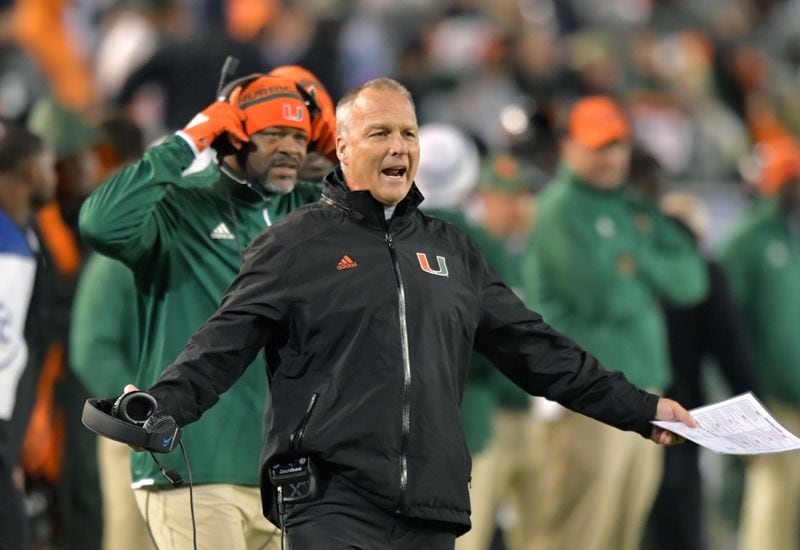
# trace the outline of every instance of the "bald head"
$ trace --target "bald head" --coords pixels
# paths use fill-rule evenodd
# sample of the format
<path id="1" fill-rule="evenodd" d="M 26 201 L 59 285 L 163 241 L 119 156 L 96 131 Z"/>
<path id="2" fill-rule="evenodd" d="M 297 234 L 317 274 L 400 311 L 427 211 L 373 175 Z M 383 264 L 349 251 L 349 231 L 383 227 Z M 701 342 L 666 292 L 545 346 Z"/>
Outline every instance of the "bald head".
<path id="1" fill-rule="evenodd" d="M 338 102 L 336 109 L 336 116 L 337 134 L 342 135 L 347 134 L 352 128 L 352 121 L 353 111 L 359 107 L 363 102 L 363 98 L 364 92 L 369 90 L 384 91 L 393 91 L 404 97 L 407 101 L 416 118 L 415 105 L 413 99 L 407 88 L 397 81 L 393 79 L 385 77 L 381 77 L 367 82 L 361 86 L 350 91 Z"/>

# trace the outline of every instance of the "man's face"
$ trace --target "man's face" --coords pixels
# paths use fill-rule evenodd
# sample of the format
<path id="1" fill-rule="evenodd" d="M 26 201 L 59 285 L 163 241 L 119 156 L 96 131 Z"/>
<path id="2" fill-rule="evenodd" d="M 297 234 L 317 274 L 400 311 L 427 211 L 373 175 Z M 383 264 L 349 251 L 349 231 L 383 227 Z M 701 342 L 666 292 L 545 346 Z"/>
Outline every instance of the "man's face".
<path id="1" fill-rule="evenodd" d="M 83 149 L 74 155 L 57 161 L 56 168 L 58 183 L 58 197 L 63 206 L 67 203 L 79 204 L 90 195 L 101 182 L 99 178 L 99 161 L 97 153 L 92 149 Z"/>
<path id="2" fill-rule="evenodd" d="M 272 193 L 281 194 L 287 194 L 292 191 L 297 181 L 299 172 L 306 159 L 308 138 L 306 132 L 300 129 L 289 127 L 277 126 L 266 128 L 250 137 L 250 142 L 245 144 L 244 168 L 247 178 L 262 185 L 264 189 Z"/>
<path id="3" fill-rule="evenodd" d="M 597 189 L 611 190 L 620 187 L 627 179 L 631 155 L 631 144 L 627 141 L 615 141 L 595 149 L 589 148 L 568 137 L 564 143 L 563 154 L 564 162 L 583 180 Z"/>
<path id="4" fill-rule="evenodd" d="M 413 108 L 405 96 L 398 91 L 392 90 L 368 88 L 355 100 L 345 133 L 337 137 L 337 152 L 348 187 L 352 190 L 368 190 L 377 201 L 388 206 L 397 204 L 406 196 L 413 182 L 419 163 L 418 125 Z"/>
<path id="5" fill-rule="evenodd" d="M 480 197 L 483 207 L 483 214 L 482 225 L 492 235 L 503 238 L 511 236 L 516 212 L 515 207 L 514 195 L 498 189 L 488 189 L 480 192 Z"/>

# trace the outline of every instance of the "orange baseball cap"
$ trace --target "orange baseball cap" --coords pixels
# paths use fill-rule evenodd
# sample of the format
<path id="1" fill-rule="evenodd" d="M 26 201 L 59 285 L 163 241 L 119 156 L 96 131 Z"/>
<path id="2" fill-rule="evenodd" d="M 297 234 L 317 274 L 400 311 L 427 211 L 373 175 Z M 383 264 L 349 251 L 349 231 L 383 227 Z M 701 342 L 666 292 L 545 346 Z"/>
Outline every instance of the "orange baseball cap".
<path id="1" fill-rule="evenodd" d="M 619 105 L 611 97 L 598 95 L 583 98 L 575 103 L 569 115 L 568 128 L 570 137 L 582 145 L 592 149 L 597 149 L 615 141 L 628 140 L 630 136 L 630 129 L 625 115 Z"/>
<path id="2" fill-rule="evenodd" d="M 759 191 L 763 194 L 769 196 L 775 195 L 786 183 L 795 179 L 800 179 L 800 148 L 792 138 L 784 138 L 758 144 L 758 154 L 761 166 L 757 183 Z"/>
<path id="3" fill-rule="evenodd" d="M 308 141 L 311 136 L 311 122 L 309 112 L 293 81 L 282 78 L 264 76 L 249 82 L 242 90 L 236 101 L 236 106 L 244 112 L 246 118 L 244 122 L 245 130 L 248 135 L 253 135 L 268 127 L 281 126 L 297 128 L 306 131 Z"/>

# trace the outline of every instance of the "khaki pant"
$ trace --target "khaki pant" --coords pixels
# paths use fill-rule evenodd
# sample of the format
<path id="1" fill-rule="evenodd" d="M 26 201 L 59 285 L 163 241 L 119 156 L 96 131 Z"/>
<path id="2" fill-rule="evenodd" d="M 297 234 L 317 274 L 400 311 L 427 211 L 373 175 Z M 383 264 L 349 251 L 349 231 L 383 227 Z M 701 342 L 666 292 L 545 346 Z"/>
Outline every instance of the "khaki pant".
<path id="1" fill-rule="evenodd" d="M 502 504 L 510 505 L 515 513 L 514 521 L 505 534 L 506 547 L 510 550 L 522 550 L 540 527 L 538 499 L 541 492 L 542 474 L 541 466 L 543 449 L 541 427 L 533 418 L 528 410 L 514 411 L 501 409 L 495 415 L 493 436 L 485 450 L 474 457 L 470 492 L 472 529 L 465 535 L 457 539 L 456 550 L 485 550 L 489 548 L 495 527 L 495 518 L 498 507 Z"/>
<path id="2" fill-rule="evenodd" d="M 800 453 L 794 452 L 757 456 L 747 468 L 743 501 L 741 532 L 741 550 L 792 550 L 800 548 Z M 800 406 L 771 402 L 767 407 L 785 428 L 795 434 L 800 434 Z"/>
<path id="3" fill-rule="evenodd" d="M 198 549 L 211 550 L 279 550 L 281 534 L 262 514 L 259 488 L 225 484 L 206 484 L 193 487 Z M 192 527 L 188 487 L 162 489 L 154 488 L 139 489 L 134 491 L 138 507 L 148 523 L 159 550 L 184 550 L 192 548 Z"/>
<path id="4" fill-rule="evenodd" d="M 102 437 L 98 437 L 98 456 L 99 474 L 103 503 L 103 550 L 154 550 L 146 525 L 138 509 L 131 486 L 130 446 Z"/>
<path id="5" fill-rule="evenodd" d="M 544 525 L 529 544 L 529 549 L 564 550 L 638 550 L 643 531 L 661 479 L 664 449 L 634 433 L 621 431 L 568 410 L 558 420 L 545 424 L 545 487 L 540 498 Z"/>

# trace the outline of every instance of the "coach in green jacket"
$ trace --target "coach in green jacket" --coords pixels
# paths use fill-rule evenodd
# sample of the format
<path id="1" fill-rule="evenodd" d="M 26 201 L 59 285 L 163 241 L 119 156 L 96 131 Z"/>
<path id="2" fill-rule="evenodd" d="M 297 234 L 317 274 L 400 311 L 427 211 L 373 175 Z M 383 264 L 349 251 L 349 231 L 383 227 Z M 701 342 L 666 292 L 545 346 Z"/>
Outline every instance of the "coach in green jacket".
<path id="1" fill-rule="evenodd" d="M 81 232 L 88 243 L 103 254 L 121 260 L 134 271 L 139 301 L 141 346 L 136 384 L 149 387 L 180 351 L 188 339 L 216 309 L 223 292 L 238 272 L 245 249 L 256 235 L 292 209 L 318 199 L 319 186 L 295 181 L 306 156 L 311 126 L 309 111 L 291 80 L 261 77 L 234 91 L 228 101 L 217 101 L 196 116 L 184 130 L 147 152 L 141 160 L 118 173 L 94 192 L 81 209 Z M 215 408 L 185 431 L 183 439 L 191 463 L 200 547 L 239 550 L 255 547 L 275 548 L 280 540 L 261 513 L 259 491 L 259 457 L 263 436 L 262 413 L 266 396 L 263 358 L 257 358 L 259 368 L 251 368 Z M 134 453 L 132 461 L 137 500 L 160 550 L 191 547 L 192 535 L 187 488 L 170 489 L 147 453 Z M 200 173 L 217 180 L 204 185 L 181 175 L 198 154 L 219 137 L 227 139 L 233 151 L 222 158 L 219 168 Z M 179 452 L 161 457 L 161 463 L 188 478 Z"/>
<path id="2" fill-rule="evenodd" d="M 666 388 L 670 378 L 665 328 L 660 303 L 691 304 L 703 298 L 707 289 L 705 267 L 688 236 L 653 207 L 629 199 L 625 186 L 631 151 L 629 125 L 620 108 L 609 97 L 597 96 L 580 99 L 570 112 L 568 129 L 562 144 L 562 164 L 555 179 L 541 195 L 527 259 L 526 277 L 531 304 L 541 311 L 546 321 L 600 359 L 610 370 L 621 370 L 632 383 L 658 393 Z M 643 524 L 647 517 L 661 476 L 661 449 L 621 436 L 620 431 L 588 424 L 584 417 L 568 412 L 548 426 L 548 445 L 551 492 L 540 501 L 547 504 L 548 528 L 541 546 L 554 549 L 591 548 L 637 549 Z"/>

